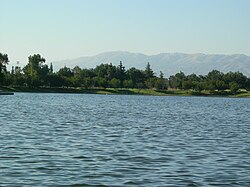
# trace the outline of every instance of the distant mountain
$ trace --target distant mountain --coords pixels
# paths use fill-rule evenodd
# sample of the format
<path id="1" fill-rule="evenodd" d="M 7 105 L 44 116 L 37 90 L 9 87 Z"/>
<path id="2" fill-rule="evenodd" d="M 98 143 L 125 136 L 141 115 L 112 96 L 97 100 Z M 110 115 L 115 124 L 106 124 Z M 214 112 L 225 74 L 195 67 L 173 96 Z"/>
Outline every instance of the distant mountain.
<path id="1" fill-rule="evenodd" d="M 195 54 L 173 53 L 163 53 L 155 55 L 147 55 L 139 53 L 134 53 L 120 51 L 108 52 L 99 54 L 95 56 L 91 56 L 68 60 L 53 62 L 54 68 L 56 70 L 66 65 L 68 67 L 72 68 L 77 65 L 82 68 L 93 68 L 97 65 L 104 63 L 111 63 L 114 65 L 118 65 L 121 60 L 123 65 L 127 68 L 135 67 L 141 69 L 145 69 L 147 62 L 150 62 L 151 67 L 154 71 L 158 73 L 162 71 L 166 77 L 167 77 L 176 73 L 182 71 L 186 74 L 194 73 L 200 75 L 200 74 L 205 75 L 210 71 L 214 69 L 224 72 L 234 71 L 239 71 L 250 77 L 250 57 L 242 54 L 226 55 Z"/>

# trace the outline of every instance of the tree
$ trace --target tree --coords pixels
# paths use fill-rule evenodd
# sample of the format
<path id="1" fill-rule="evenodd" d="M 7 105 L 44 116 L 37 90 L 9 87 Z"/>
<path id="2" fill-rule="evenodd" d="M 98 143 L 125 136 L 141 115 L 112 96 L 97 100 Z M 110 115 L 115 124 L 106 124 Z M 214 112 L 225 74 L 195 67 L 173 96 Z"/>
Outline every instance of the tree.
<path id="1" fill-rule="evenodd" d="M 177 89 L 192 89 L 197 91 L 208 90 L 210 91 L 230 89 L 232 93 L 236 93 L 240 88 L 250 90 L 250 78 L 248 78 L 240 72 L 229 72 L 225 74 L 217 70 L 213 70 L 204 76 L 200 75 L 198 76 L 194 73 L 186 76 L 183 72 L 176 73 L 176 74 L 169 77 L 169 79 L 164 78 L 164 75 L 161 71 L 158 77 L 156 76 L 151 68 L 149 62 L 144 70 L 137 69 L 133 67 L 126 71 L 126 70 L 121 61 L 117 67 L 111 64 L 101 64 L 92 69 L 82 69 L 77 66 L 72 69 L 65 66 L 55 73 L 53 73 L 53 66 L 51 62 L 49 66 L 45 64 L 46 59 L 37 54 L 29 56 L 27 65 L 22 69 L 18 66 L 12 66 L 12 70 L 7 71 L 6 66 L 9 60 L 7 54 L 0 53 L 0 81 L 1 85 L 10 86 L 26 86 L 37 87 L 41 86 L 64 87 L 82 87 L 89 88 L 100 87 L 104 88 L 108 87 L 119 88 L 155 88 L 160 90 L 169 87 Z"/>
<path id="2" fill-rule="evenodd" d="M 247 84 L 247 77 L 240 72 L 229 72 L 225 74 L 223 78 L 224 81 L 228 84 L 232 83 L 233 82 L 237 83 L 238 84 L 240 88 L 245 88 Z"/>
<path id="3" fill-rule="evenodd" d="M 185 81 L 186 81 L 186 77 L 184 73 L 181 71 L 178 73 L 176 73 L 174 77 L 176 78 L 173 79 L 175 83 L 177 88 L 182 89 L 182 82 Z"/>
<path id="4" fill-rule="evenodd" d="M 22 68 L 19 66 L 12 66 L 12 70 L 11 75 L 13 80 L 12 85 L 21 86 L 25 85 L 25 78 L 23 73 L 22 72 Z"/>
<path id="5" fill-rule="evenodd" d="M 201 81 L 201 77 L 200 77 L 193 73 L 194 74 L 189 75 L 186 77 L 188 81 L 189 80 L 193 82 L 194 81 Z"/>
<path id="6" fill-rule="evenodd" d="M 163 79 L 164 77 L 164 75 L 162 71 L 160 71 L 160 79 Z"/>
<path id="7" fill-rule="evenodd" d="M 129 80 L 125 80 L 123 84 L 124 87 L 127 88 L 133 88 L 134 87 L 133 82 L 130 78 Z"/>
<path id="8" fill-rule="evenodd" d="M 45 78 L 49 72 L 49 68 L 48 67 L 45 63 L 46 59 L 40 56 L 42 55 L 38 54 L 34 54 L 34 55 L 28 57 L 28 63 L 23 69 L 24 72 L 27 78 L 27 82 L 29 86 L 37 86 L 41 85 Z"/>
<path id="9" fill-rule="evenodd" d="M 65 66 L 63 68 L 59 69 L 60 70 L 56 73 L 60 76 L 63 77 L 72 77 L 74 75 L 70 68 L 69 68 Z"/>
<path id="10" fill-rule="evenodd" d="M 142 71 L 133 67 L 131 68 L 128 70 L 127 69 L 127 73 L 128 79 L 132 81 L 132 85 L 133 85 L 131 88 L 137 87 L 138 83 L 142 83 L 138 86 L 141 87 L 143 87 L 141 86 L 145 84 L 144 83 L 146 80 L 145 73 Z"/>
<path id="11" fill-rule="evenodd" d="M 113 78 L 109 83 L 110 87 L 115 88 L 119 88 L 121 84 L 121 81 L 119 79 Z"/>
<path id="12" fill-rule="evenodd" d="M 52 74 L 53 72 L 53 66 L 52 61 L 50 64 L 49 73 Z"/>
<path id="13" fill-rule="evenodd" d="M 154 87 L 157 89 L 163 89 L 167 88 L 167 81 L 168 80 L 164 79 L 164 75 L 162 71 L 160 71 L 160 78 L 156 78 Z"/>
<path id="14" fill-rule="evenodd" d="M 63 68 L 59 69 L 59 72 L 58 70 L 57 74 L 60 78 L 63 83 L 62 82 L 62 86 L 67 86 L 65 87 L 73 86 L 75 82 L 73 81 L 76 81 L 71 78 L 75 75 L 74 74 L 71 70 L 71 69 L 65 66 Z"/>
<path id="15" fill-rule="evenodd" d="M 250 91 L 250 78 L 247 78 L 246 85 L 246 90 Z"/>
<path id="16" fill-rule="evenodd" d="M 110 65 L 106 64 L 101 64 L 97 66 L 96 67 L 94 70 L 96 76 L 102 78 L 107 78 L 108 76 L 108 66 Z"/>
<path id="17" fill-rule="evenodd" d="M 148 62 L 144 72 L 145 72 L 145 75 L 146 79 L 153 78 L 154 77 L 154 73 L 150 66 L 150 63 Z"/>
<path id="18" fill-rule="evenodd" d="M 120 81 L 120 87 L 123 87 L 123 83 L 126 78 L 126 72 L 125 68 L 122 63 L 122 61 L 120 61 L 120 63 L 117 68 L 117 79 L 121 80 Z"/>
<path id="19" fill-rule="evenodd" d="M 156 78 L 148 78 L 145 82 L 146 87 L 150 89 L 154 87 L 155 87 Z"/>
<path id="20" fill-rule="evenodd" d="M 81 77 L 84 78 L 92 78 L 96 76 L 95 71 L 94 73 L 94 69 L 82 69 L 81 73 Z"/>
<path id="21" fill-rule="evenodd" d="M 71 81 L 75 87 L 80 87 L 82 82 L 82 78 L 81 69 L 79 66 L 75 66 L 72 70 L 73 74 L 73 77 L 70 78 Z"/>
<path id="22" fill-rule="evenodd" d="M 83 85 L 85 88 L 86 89 L 87 89 L 92 86 L 93 88 L 94 84 L 94 81 L 89 77 L 87 77 L 83 79 Z"/>
<path id="23" fill-rule="evenodd" d="M 109 63 L 111 64 L 105 65 L 106 70 L 107 68 L 107 73 L 106 77 L 108 80 L 112 80 L 113 78 L 117 78 L 117 74 L 116 76 L 117 72 L 117 67 L 112 65 L 112 63 Z"/>
<path id="24" fill-rule="evenodd" d="M 49 74 L 47 77 L 49 84 L 50 87 L 60 87 L 65 86 L 65 83 L 63 77 L 62 77 L 57 74 L 53 73 L 54 74 Z"/>
<path id="25" fill-rule="evenodd" d="M 213 70 L 207 74 L 206 79 L 209 80 L 213 81 L 222 80 L 224 75 L 223 73 L 217 70 Z"/>
<path id="26" fill-rule="evenodd" d="M 155 80 L 154 87 L 158 90 L 162 90 L 166 88 L 167 88 L 167 83 L 166 79 L 162 78 L 155 78 Z"/>
<path id="27" fill-rule="evenodd" d="M 204 86 L 204 89 L 207 90 L 213 91 L 216 90 L 216 85 L 215 84 L 216 82 L 211 80 L 207 80 L 203 82 Z"/>
<path id="28" fill-rule="evenodd" d="M 239 89 L 239 85 L 237 83 L 233 82 L 232 82 L 229 84 L 231 92 L 235 94 Z"/>
<path id="29" fill-rule="evenodd" d="M 204 83 L 204 82 L 199 81 L 201 82 L 197 81 L 193 81 L 192 84 L 193 82 L 194 90 L 199 92 L 203 90 L 204 90 L 204 86 L 205 88 Z"/>
<path id="30" fill-rule="evenodd" d="M 182 81 L 182 88 L 185 90 L 193 89 L 194 86 L 191 80 L 187 80 L 189 81 Z"/>
<path id="31" fill-rule="evenodd" d="M 101 77 L 98 77 L 96 78 L 98 87 L 103 87 L 104 89 L 108 87 L 108 84 L 106 79 Z"/>
<path id="32" fill-rule="evenodd" d="M 170 88 L 176 89 L 178 86 L 178 82 L 177 78 L 173 75 L 172 74 L 169 78 L 169 84 Z"/>
<path id="33" fill-rule="evenodd" d="M 8 56 L 9 55 L 0 53 L 0 83 L 3 83 L 4 81 L 4 72 L 6 72 L 6 65 L 7 65 L 9 61 Z"/>
<path id="34" fill-rule="evenodd" d="M 216 88 L 219 90 L 224 90 L 228 87 L 227 86 L 224 81 L 220 80 L 217 80 L 215 84 L 216 84 Z"/>
<path id="35" fill-rule="evenodd" d="M 2 73 L 2 71 L 6 71 L 6 65 L 7 65 L 9 61 L 8 56 L 9 55 L 5 54 L 0 53 L 0 73 Z"/>

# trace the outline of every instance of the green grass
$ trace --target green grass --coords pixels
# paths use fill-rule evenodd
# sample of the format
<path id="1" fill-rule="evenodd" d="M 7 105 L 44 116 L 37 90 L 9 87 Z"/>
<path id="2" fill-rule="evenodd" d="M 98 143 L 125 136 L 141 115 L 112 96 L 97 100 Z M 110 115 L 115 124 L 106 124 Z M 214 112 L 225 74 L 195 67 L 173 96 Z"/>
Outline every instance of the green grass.
<path id="1" fill-rule="evenodd" d="M 232 94 L 229 90 L 223 91 L 205 91 L 199 92 L 191 90 L 166 90 L 144 89 L 138 89 L 106 88 L 108 89 L 100 88 L 93 89 L 75 88 L 42 88 L 44 87 L 39 88 L 17 87 L 0 87 L 0 90 L 4 91 L 13 92 L 22 92 L 43 93 L 66 93 L 97 94 L 103 94 L 107 95 L 111 94 L 128 95 L 142 95 L 163 96 L 213 96 L 220 97 L 218 96 L 225 97 L 243 97 L 250 98 L 250 91 L 242 90 L 235 94 Z"/>
<path id="2" fill-rule="evenodd" d="M 250 91 L 245 92 L 239 93 L 231 97 L 242 98 L 250 98 Z"/>

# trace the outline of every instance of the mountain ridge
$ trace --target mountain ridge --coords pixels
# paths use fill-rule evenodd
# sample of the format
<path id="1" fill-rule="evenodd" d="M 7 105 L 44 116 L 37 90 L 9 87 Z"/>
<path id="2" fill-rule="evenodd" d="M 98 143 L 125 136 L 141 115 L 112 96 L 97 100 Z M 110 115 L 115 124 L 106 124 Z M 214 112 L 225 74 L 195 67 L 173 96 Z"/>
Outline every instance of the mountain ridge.
<path id="1" fill-rule="evenodd" d="M 224 72 L 234 71 L 240 71 L 250 78 L 250 57 L 244 54 L 233 54 L 229 55 L 219 54 L 212 54 L 196 53 L 192 54 L 184 53 L 161 53 L 153 55 L 148 55 L 141 53 L 134 53 L 126 51 L 112 51 L 108 52 L 104 52 L 93 56 L 89 56 L 79 57 L 74 59 L 70 59 L 66 60 L 53 62 L 54 67 L 55 71 L 64 66 L 72 68 L 76 66 L 76 65 L 82 68 L 93 68 L 97 65 L 104 63 L 111 63 L 114 65 L 118 65 L 121 60 L 123 64 L 127 69 L 134 67 L 141 69 L 145 68 L 147 63 L 149 62 L 153 70 L 158 73 L 161 71 L 166 75 L 164 76 L 169 76 L 181 71 L 182 71 L 186 74 L 190 74 L 192 73 L 204 75 L 210 71 L 214 69 Z"/>

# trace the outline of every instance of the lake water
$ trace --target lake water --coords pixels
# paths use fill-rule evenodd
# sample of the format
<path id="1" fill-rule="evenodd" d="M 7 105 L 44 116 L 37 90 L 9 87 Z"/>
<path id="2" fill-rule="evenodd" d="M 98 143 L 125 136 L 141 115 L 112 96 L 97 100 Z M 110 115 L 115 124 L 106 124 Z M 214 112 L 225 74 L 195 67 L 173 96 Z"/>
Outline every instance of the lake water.
<path id="1" fill-rule="evenodd" d="M 0 186 L 250 186 L 250 99 L 215 98 L 195 97 L 165 97 L 143 96 L 107 95 L 67 94 L 39 94 L 17 93 L 13 96 L 0 96 Z"/>

